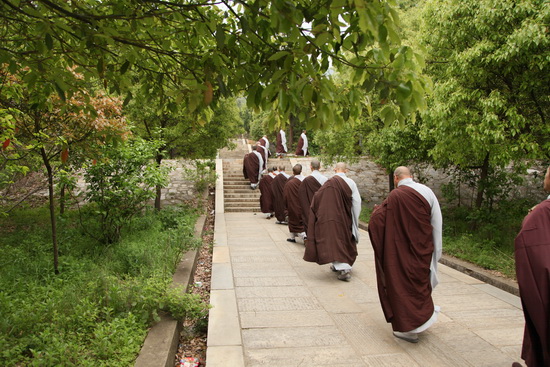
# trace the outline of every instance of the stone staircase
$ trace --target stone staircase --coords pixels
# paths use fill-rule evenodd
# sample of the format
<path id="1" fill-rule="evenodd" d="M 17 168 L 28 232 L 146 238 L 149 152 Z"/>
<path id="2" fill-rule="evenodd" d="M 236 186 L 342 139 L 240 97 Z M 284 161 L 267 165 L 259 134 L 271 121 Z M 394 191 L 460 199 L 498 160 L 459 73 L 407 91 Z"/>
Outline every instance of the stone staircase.
<path id="1" fill-rule="evenodd" d="M 253 190 L 250 187 L 250 182 L 243 177 L 243 157 L 248 152 L 248 148 L 241 138 L 233 141 L 236 145 L 236 148 L 232 150 L 224 149 L 220 150 L 219 154 L 219 158 L 223 160 L 224 212 L 261 212 L 259 199 L 260 195 L 259 189 Z M 284 163 L 288 173 L 291 164 L 288 158 L 281 160 L 271 157 L 268 162 L 268 166 Z"/>
<path id="2" fill-rule="evenodd" d="M 250 188 L 250 184 L 248 180 L 244 179 L 242 171 L 243 165 L 243 160 L 242 159 L 223 159 L 223 166 L 224 201 L 225 212 L 260 212 L 260 205 L 259 203 L 260 193 L 259 189 L 253 190 Z"/>

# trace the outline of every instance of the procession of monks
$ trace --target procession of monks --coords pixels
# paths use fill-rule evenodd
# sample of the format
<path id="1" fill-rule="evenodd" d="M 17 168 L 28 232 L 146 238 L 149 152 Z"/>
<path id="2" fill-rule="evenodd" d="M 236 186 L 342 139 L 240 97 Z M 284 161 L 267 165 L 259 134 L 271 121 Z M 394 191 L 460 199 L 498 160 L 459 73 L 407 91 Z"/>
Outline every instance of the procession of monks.
<path id="1" fill-rule="evenodd" d="M 433 303 L 432 292 L 438 283 L 437 265 L 442 253 L 442 217 L 438 199 L 430 188 L 413 180 L 409 167 L 402 166 L 395 169 L 393 176 L 395 188 L 381 204 L 375 206 L 368 224 L 368 231 L 374 254 L 379 298 L 386 321 L 392 325 L 393 335 L 410 343 L 418 343 L 420 334 L 436 322 L 441 308 Z M 336 163 L 333 177 L 328 178 L 320 173 L 320 163 L 316 158 L 310 161 L 311 174 L 305 178 L 302 174 L 302 167 L 299 163 L 292 167 L 292 175 L 286 173 L 284 164 L 267 167 L 269 143 L 265 135 L 244 158 L 243 172 L 250 180 L 252 189 L 260 188 L 260 209 L 267 219 L 275 218 L 277 224 L 288 225 L 289 233 L 288 242 L 305 244 L 303 260 L 321 265 L 328 264 L 339 280 L 349 281 L 357 253 L 359 215 L 361 210 L 361 198 L 355 182 L 346 176 L 347 166 L 342 162 Z M 516 269 L 526 323 L 522 357 L 529 366 L 550 366 L 550 288 L 544 274 L 550 274 L 550 196 L 525 219 L 522 230 L 516 240 Z M 284 157 L 287 151 L 285 134 L 282 129 L 277 135 L 277 157 Z M 296 154 L 308 155 L 308 144 L 304 129 Z M 544 189 L 550 193 L 550 166 L 545 175 Z M 543 278 L 536 279 L 541 273 Z"/>

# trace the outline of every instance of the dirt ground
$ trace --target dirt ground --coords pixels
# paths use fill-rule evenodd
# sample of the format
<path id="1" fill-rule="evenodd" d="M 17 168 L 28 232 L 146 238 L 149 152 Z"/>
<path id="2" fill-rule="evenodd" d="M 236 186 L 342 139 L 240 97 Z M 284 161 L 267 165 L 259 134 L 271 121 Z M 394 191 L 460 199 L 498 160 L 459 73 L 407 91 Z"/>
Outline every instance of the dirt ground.
<path id="1" fill-rule="evenodd" d="M 207 209 L 208 213 L 203 234 L 203 240 L 194 276 L 194 282 L 190 292 L 199 295 L 204 303 L 209 304 L 210 296 L 210 291 L 212 260 L 212 254 L 214 231 L 214 216 L 213 211 L 214 199 L 212 195 L 209 201 Z M 184 321 L 177 353 L 175 360 L 175 366 L 185 366 L 185 359 L 197 360 L 201 367 L 206 366 L 207 330 L 207 320 L 201 320 L 199 328 L 195 323 L 188 320 Z M 188 360 L 188 366 L 197 366 Z"/>

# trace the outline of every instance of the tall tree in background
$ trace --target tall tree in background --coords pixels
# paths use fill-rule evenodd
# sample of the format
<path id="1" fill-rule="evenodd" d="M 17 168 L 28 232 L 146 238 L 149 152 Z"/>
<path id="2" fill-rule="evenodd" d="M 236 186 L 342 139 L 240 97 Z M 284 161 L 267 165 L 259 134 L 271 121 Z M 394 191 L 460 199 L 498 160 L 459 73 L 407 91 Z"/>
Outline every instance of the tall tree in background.
<path id="1" fill-rule="evenodd" d="M 547 1 L 535 0 L 516 1 L 472 0 L 457 1 L 451 0 L 427 0 L 424 6 L 421 36 L 429 52 L 429 73 L 434 81 L 433 99 L 423 117 L 424 123 L 423 134 L 431 137 L 435 143 L 430 153 L 440 166 L 453 165 L 465 169 L 479 169 L 476 206 L 481 208 L 486 190 L 490 182 L 490 174 L 496 169 L 531 158 L 542 159 L 550 158 L 550 49 L 550 35 L 548 29 L 550 18 L 550 8 Z"/>
<path id="2" fill-rule="evenodd" d="M 13 73 L 23 68 L 29 69 L 25 82 L 31 84 L 44 79 L 44 96 L 57 92 L 61 98 L 69 98 L 75 91 L 86 86 L 76 82 L 70 68 L 84 76 L 84 81 L 100 80 L 110 93 L 123 93 L 127 102 L 133 97 L 132 85 L 141 85 L 139 93 L 150 99 L 156 98 L 161 88 L 191 113 L 198 113 L 216 101 L 218 96 L 245 91 L 249 107 L 272 108 L 278 113 L 274 123 L 286 125 L 291 115 L 315 128 L 336 124 L 343 124 L 359 116 L 365 104 L 362 94 L 376 89 L 387 102 L 385 119 L 400 119 L 424 106 L 424 79 L 405 65 L 415 65 L 418 60 L 410 48 L 401 46 L 397 26 L 400 20 L 390 2 L 358 0 L 308 1 L 266 1 L 214 2 L 145 0 L 138 2 L 127 0 L 64 2 L 3 0 L 0 4 L 0 62 Z M 328 71 L 331 64 L 348 66 L 354 72 L 348 87 L 342 90 L 336 89 Z"/>
<path id="3" fill-rule="evenodd" d="M 71 149 L 87 151 L 93 151 L 94 147 L 110 139 L 121 139 L 128 131 L 125 120 L 122 116 L 122 101 L 106 96 L 97 95 L 92 97 L 83 92 L 74 93 L 66 102 L 62 101 L 56 93 L 42 103 L 37 102 L 36 98 L 44 97 L 41 91 L 34 90 L 40 88 L 40 84 L 35 84 L 33 89 L 27 89 L 28 85 L 16 77 L 7 73 L 2 73 L 0 86 L 3 92 L 0 96 L 0 108 L 12 110 L 14 123 L 18 128 L 14 135 L 18 143 L 16 147 L 20 155 L 29 155 L 41 161 L 46 173 L 48 188 L 49 205 L 54 261 L 54 272 L 58 274 L 58 245 L 57 236 L 56 209 L 54 190 L 54 184 L 57 171 L 61 165 L 68 161 Z"/>

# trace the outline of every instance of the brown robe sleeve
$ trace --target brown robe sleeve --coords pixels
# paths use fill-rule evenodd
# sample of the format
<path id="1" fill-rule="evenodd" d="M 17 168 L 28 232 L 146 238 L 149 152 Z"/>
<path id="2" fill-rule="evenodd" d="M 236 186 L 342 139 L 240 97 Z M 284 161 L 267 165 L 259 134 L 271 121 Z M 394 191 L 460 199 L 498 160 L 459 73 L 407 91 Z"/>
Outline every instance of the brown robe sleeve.
<path id="1" fill-rule="evenodd" d="M 550 366 L 550 237 L 550 200 L 546 200 L 541 203 L 524 219 L 521 230 L 515 240 L 516 272 L 525 320 L 525 327 L 522 351 L 522 357 L 528 366 Z"/>
<path id="2" fill-rule="evenodd" d="M 304 224 L 304 231 L 308 232 L 307 231 L 308 222 L 309 218 L 309 214 L 311 202 L 315 193 L 321 188 L 321 185 L 314 176 L 308 176 L 303 180 L 301 186 L 300 184 L 298 195 L 299 197 L 302 216 L 302 220 Z"/>
<path id="3" fill-rule="evenodd" d="M 261 193 L 260 200 L 260 205 L 262 213 L 273 213 L 273 201 L 272 197 L 271 184 L 274 178 L 269 175 L 264 175 L 260 181 L 259 185 L 260 193 Z"/>
<path id="4" fill-rule="evenodd" d="M 304 154 L 303 150 L 302 150 L 304 142 L 303 138 L 300 136 L 297 147 L 295 153 L 295 155 L 299 156 L 303 156 Z"/>
<path id="5" fill-rule="evenodd" d="M 276 219 L 281 222 L 286 220 L 286 209 L 284 201 L 283 193 L 284 187 L 288 179 L 282 174 L 278 174 L 273 180 L 271 186 L 272 192 L 273 206 Z"/>
<path id="6" fill-rule="evenodd" d="M 287 209 L 288 217 L 288 221 L 289 231 L 295 233 L 299 233 L 304 232 L 304 227 L 302 219 L 300 201 L 299 202 L 298 192 L 302 182 L 298 179 L 293 176 L 289 179 L 285 185 L 284 190 L 284 197 L 285 205 Z"/>
<path id="7" fill-rule="evenodd" d="M 377 276 L 377 286 L 379 297 L 386 321 L 390 321 L 393 317 L 392 309 L 388 298 L 386 289 L 384 269 L 382 265 L 384 262 L 383 258 L 384 254 L 385 232 L 387 208 L 387 199 L 382 204 L 375 208 L 371 215 L 368 225 L 368 230 L 369 236 L 375 255 L 375 268 Z"/>

